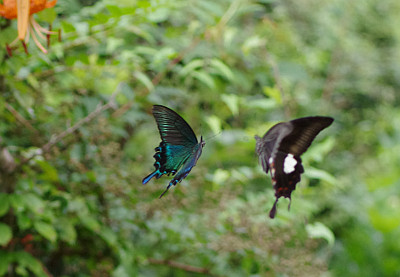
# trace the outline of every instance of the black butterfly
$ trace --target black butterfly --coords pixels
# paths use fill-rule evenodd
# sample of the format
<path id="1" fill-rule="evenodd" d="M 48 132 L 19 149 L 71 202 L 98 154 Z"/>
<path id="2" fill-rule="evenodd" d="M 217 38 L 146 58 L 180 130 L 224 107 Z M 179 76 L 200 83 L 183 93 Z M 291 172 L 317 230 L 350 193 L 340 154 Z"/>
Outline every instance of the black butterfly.
<path id="1" fill-rule="evenodd" d="M 265 172 L 271 171 L 271 176 L 276 198 L 275 202 L 269 214 L 270 218 L 274 218 L 276 213 L 276 207 L 278 200 L 281 196 L 291 199 L 291 192 L 296 189 L 296 185 L 301 179 L 301 175 L 304 171 L 301 161 L 300 155 L 306 151 L 319 132 L 331 125 L 334 119 L 329 117 L 314 116 L 316 117 L 306 117 L 276 124 L 261 138 L 255 135 L 256 143 L 256 152 L 263 168 Z"/>
<path id="2" fill-rule="evenodd" d="M 145 184 L 150 181 L 152 177 L 160 178 L 163 174 L 176 175 L 169 183 L 165 191 L 160 195 L 159 199 L 165 194 L 172 185 L 175 185 L 183 180 L 189 173 L 194 166 L 201 155 L 205 143 L 202 138 L 199 143 L 192 129 L 184 119 L 172 110 L 164 106 L 158 105 L 154 105 L 152 111 L 158 126 L 159 132 L 162 140 L 159 147 L 155 148 L 156 153 L 153 157 L 157 160 L 154 164 L 156 170 L 143 179 L 142 183 Z"/>

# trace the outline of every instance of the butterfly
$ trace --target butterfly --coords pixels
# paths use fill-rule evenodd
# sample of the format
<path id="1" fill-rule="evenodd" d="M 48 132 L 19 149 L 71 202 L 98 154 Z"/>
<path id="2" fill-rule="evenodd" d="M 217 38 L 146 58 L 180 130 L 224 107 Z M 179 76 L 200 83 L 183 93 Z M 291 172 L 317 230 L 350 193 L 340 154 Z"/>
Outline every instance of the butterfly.
<path id="1" fill-rule="evenodd" d="M 162 105 L 153 105 L 152 112 L 157 124 L 162 142 L 155 148 L 156 154 L 153 156 L 156 160 L 154 164 L 155 170 L 141 181 L 144 184 L 148 183 L 153 177 L 160 178 L 163 174 L 173 175 L 174 177 L 169 183 L 165 191 L 160 195 L 159 199 L 167 192 L 172 185 L 175 185 L 183 180 L 190 172 L 192 168 L 196 165 L 197 161 L 202 154 L 202 150 L 205 144 L 202 137 L 199 143 L 194 132 L 185 120 L 174 111 Z"/>
<path id="2" fill-rule="evenodd" d="M 291 192 L 296 189 L 296 185 L 301 179 L 301 175 L 304 171 L 300 155 L 306 151 L 319 132 L 331 125 L 334 119 L 330 117 L 314 116 L 316 117 L 307 117 L 295 119 L 288 122 L 282 122 L 275 125 L 261 138 L 255 135 L 256 143 L 256 152 L 259 156 L 259 160 L 265 172 L 270 171 L 276 199 L 269 214 L 270 218 L 274 218 L 276 213 L 276 208 L 278 200 L 281 196 L 291 199 Z"/>

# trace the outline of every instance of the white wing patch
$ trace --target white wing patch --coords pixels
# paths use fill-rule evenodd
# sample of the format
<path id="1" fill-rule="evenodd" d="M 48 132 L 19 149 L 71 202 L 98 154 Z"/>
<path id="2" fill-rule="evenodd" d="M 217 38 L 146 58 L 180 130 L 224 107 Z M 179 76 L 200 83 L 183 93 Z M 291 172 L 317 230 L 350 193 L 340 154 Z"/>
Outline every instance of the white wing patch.
<path id="1" fill-rule="evenodd" d="M 293 155 L 292 154 L 288 154 L 285 159 L 284 162 L 284 171 L 286 174 L 290 174 L 291 173 L 295 170 L 295 165 L 296 167 L 297 162 Z"/>
<path id="2" fill-rule="evenodd" d="M 275 172 L 274 161 L 273 157 L 270 157 L 269 161 L 269 165 L 272 179 L 276 178 L 275 177 Z"/>

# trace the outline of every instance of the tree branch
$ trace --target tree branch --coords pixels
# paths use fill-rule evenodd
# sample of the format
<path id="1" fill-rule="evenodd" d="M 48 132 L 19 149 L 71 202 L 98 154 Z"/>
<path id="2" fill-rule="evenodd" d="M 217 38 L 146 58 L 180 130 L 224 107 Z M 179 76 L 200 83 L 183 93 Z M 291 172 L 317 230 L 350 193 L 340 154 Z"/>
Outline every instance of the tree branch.
<path id="1" fill-rule="evenodd" d="M 148 260 L 151 264 L 166 265 L 171 266 L 169 267 L 180 269 L 189 272 L 191 272 L 203 274 L 207 274 L 210 276 L 216 276 L 218 275 L 211 274 L 209 269 L 208 268 L 204 268 L 198 267 L 193 266 L 180 263 L 170 260 L 161 260 L 150 258 Z"/>
<path id="2" fill-rule="evenodd" d="M 5 103 L 5 106 L 8 111 L 13 114 L 16 119 L 23 125 L 35 133 L 35 135 L 39 135 L 39 134 L 38 130 L 37 130 L 31 125 L 29 121 L 24 118 L 21 114 L 10 105 L 7 103 Z"/>
<path id="3" fill-rule="evenodd" d="M 91 121 L 103 112 L 111 108 L 116 109 L 116 105 L 115 101 L 116 95 L 120 92 L 121 88 L 121 82 L 112 94 L 108 102 L 103 105 L 99 104 L 94 111 L 84 118 L 80 120 L 75 124 L 57 135 L 53 135 L 48 142 L 39 149 L 31 156 L 21 161 L 21 165 L 24 164 L 32 159 L 36 156 L 49 152 L 52 147 L 63 139 L 67 136 L 73 133 L 83 125 Z"/>
<path id="4" fill-rule="evenodd" d="M 4 172 L 9 173 L 13 171 L 15 169 L 16 165 L 14 158 L 10 153 L 6 147 L 2 147 L 1 145 L 2 143 L 2 139 L 0 136 L 0 169 L 2 173 Z M 0 179 L 1 181 L 1 176 Z"/>

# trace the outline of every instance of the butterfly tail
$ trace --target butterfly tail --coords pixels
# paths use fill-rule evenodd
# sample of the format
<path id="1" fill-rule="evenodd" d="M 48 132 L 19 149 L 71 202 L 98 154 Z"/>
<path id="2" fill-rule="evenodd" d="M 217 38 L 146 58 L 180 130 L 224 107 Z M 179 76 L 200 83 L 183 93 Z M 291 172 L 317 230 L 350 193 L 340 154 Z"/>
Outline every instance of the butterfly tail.
<path id="1" fill-rule="evenodd" d="M 171 182 L 167 187 L 165 191 L 159 196 L 159 198 L 160 200 L 163 196 L 169 189 L 172 185 Z"/>
<path id="2" fill-rule="evenodd" d="M 173 184 L 174 186 L 181 180 L 176 179 L 175 180 L 176 176 L 168 185 L 165 191 L 160 195 L 159 199 L 161 199 L 165 193 L 169 190 L 169 189 Z"/>
<path id="3" fill-rule="evenodd" d="M 276 214 L 276 208 L 279 197 L 277 197 L 269 214 L 269 216 L 272 220 L 275 216 Z"/>
<path id="4" fill-rule="evenodd" d="M 159 176 L 159 172 L 160 171 L 156 170 L 147 176 L 142 180 L 142 184 L 144 185 L 149 182 L 152 178 L 156 176 L 157 179 Z"/>

